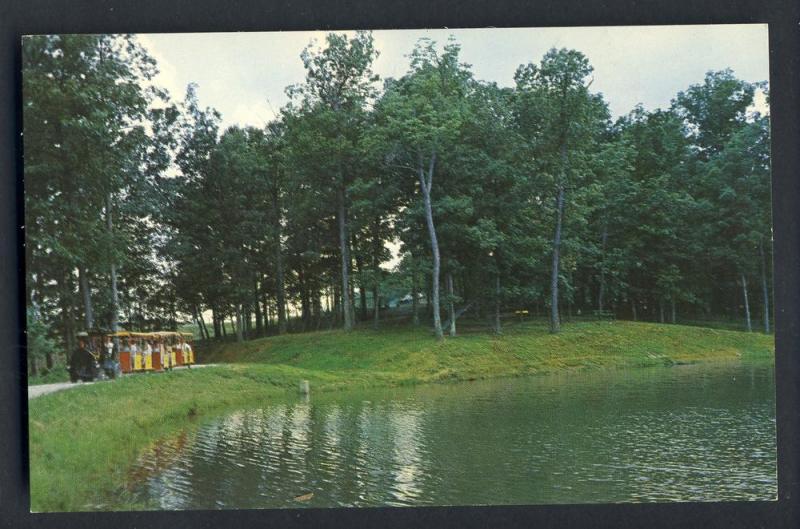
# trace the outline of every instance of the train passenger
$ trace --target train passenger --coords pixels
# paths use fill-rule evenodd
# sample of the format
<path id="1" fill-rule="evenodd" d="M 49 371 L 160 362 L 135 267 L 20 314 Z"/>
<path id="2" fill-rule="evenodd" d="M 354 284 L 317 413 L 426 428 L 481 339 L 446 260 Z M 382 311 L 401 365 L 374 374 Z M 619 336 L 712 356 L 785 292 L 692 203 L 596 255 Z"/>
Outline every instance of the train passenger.
<path id="1" fill-rule="evenodd" d="M 171 370 L 171 360 L 169 352 L 167 347 L 166 347 L 162 338 L 159 338 L 157 342 L 156 347 L 160 354 L 162 361 L 162 365 L 163 369 L 167 370 Z"/>
<path id="2" fill-rule="evenodd" d="M 144 340 L 143 359 L 144 365 L 152 365 L 152 355 L 153 349 L 149 340 Z"/>
<path id="3" fill-rule="evenodd" d="M 193 362 L 193 352 L 190 344 L 182 337 L 181 340 L 181 352 L 183 356 L 183 361 L 190 367 Z"/>

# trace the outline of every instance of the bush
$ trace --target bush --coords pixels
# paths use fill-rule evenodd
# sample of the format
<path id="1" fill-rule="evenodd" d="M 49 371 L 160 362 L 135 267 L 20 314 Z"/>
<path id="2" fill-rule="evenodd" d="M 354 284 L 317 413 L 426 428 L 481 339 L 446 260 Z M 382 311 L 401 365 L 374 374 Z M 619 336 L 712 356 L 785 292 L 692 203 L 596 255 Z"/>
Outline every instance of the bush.
<path id="1" fill-rule="evenodd" d="M 59 349 L 57 342 L 50 336 L 51 332 L 50 328 L 42 319 L 38 317 L 34 310 L 29 308 L 27 312 L 27 328 L 26 332 L 27 340 L 27 360 L 29 371 L 30 372 L 35 363 L 37 367 L 42 364 L 42 360 L 49 356 L 54 358 Z"/>

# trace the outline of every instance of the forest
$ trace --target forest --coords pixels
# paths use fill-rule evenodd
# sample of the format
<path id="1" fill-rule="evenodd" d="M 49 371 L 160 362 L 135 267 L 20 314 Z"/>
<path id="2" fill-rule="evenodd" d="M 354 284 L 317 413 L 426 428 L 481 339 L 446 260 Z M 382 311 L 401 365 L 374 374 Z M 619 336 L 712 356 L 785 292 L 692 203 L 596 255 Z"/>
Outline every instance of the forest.
<path id="1" fill-rule="evenodd" d="M 289 101 L 265 127 L 220 127 L 220 113 L 200 105 L 194 84 L 180 101 L 154 83 L 158 64 L 132 35 L 49 35 L 25 37 L 22 48 L 25 264 L 29 365 L 32 375 L 75 347 L 75 333 L 85 329 L 171 329 L 191 321 L 203 338 L 245 340 L 268 335 L 360 326 L 382 328 L 389 301 L 405 300 L 408 324 L 431 328 L 431 340 L 457 335 L 459 316 L 485 323 L 486 333 L 502 333 L 504 319 L 522 311 L 547 319 L 553 334 L 571 317 L 609 317 L 669 324 L 689 320 L 736 320 L 747 330 L 770 332 L 772 275 L 769 116 L 753 109 L 758 93 L 769 99 L 767 84 L 742 81 L 730 70 L 713 71 L 673 97 L 670 108 L 647 110 L 640 106 L 613 120 L 602 94 L 592 91 L 593 68 L 581 51 L 553 48 L 537 61 L 519 66 L 509 87 L 476 79 L 453 38 L 441 45 L 422 38 L 409 53 L 410 67 L 403 77 L 380 79 L 371 69 L 378 53 L 369 31 L 350 35 L 331 33 L 320 47 L 308 46 L 299 58 L 307 72 L 304 82 L 286 88 Z"/>

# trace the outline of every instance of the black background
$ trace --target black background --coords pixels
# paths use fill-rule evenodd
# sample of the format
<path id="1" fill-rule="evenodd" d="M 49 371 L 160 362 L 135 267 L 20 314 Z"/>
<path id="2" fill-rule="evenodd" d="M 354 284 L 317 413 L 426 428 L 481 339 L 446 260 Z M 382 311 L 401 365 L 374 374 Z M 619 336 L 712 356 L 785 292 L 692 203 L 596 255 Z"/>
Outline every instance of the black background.
<path id="1" fill-rule="evenodd" d="M 632 0 L 492 1 L 331 1 L 314 3 L 306 0 L 261 1 L 167 0 L 120 1 L 116 0 L 0 0 L 0 404 L 0 527 L 110 527 L 121 528 L 238 527 L 546 527 L 799 527 L 798 486 L 800 354 L 798 326 L 798 281 L 800 237 L 798 221 L 800 134 L 798 101 L 800 65 L 800 4 L 797 0 L 693 1 Z M 769 23 L 775 277 L 776 372 L 778 399 L 779 502 L 754 502 L 433 508 L 398 508 L 116 513 L 29 514 L 27 474 L 27 403 L 25 382 L 23 269 L 21 112 L 20 107 L 20 35 L 35 33 L 106 33 L 354 29 L 581 26 L 713 23 Z"/>

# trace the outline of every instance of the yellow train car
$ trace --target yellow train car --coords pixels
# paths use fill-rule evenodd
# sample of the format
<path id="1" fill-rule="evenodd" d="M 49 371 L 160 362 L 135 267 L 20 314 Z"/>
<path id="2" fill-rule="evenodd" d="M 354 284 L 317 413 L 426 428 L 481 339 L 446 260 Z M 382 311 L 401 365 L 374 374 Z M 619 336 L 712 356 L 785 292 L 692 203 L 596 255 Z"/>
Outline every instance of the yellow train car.
<path id="1" fill-rule="evenodd" d="M 167 331 L 139 332 L 125 331 L 116 332 L 96 332 L 87 334 L 90 351 L 99 351 L 110 341 L 114 343 L 120 372 L 125 374 L 141 372 L 168 370 L 177 366 L 190 366 L 195 363 L 195 355 L 192 345 L 193 337 L 191 333 Z M 92 355 L 99 357 L 96 352 Z"/>
<path id="2" fill-rule="evenodd" d="M 153 355 L 154 359 L 158 356 L 158 361 L 159 365 L 158 369 L 167 370 L 171 369 L 182 364 L 179 359 L 177 350 L 180 344 L 181 334 L 173 331 L 160 331 L 151 333 L 153 340 Z"/>
<path id="3" fill-rule="evenodd" d="M 123 372 L 135 372 L 151 371 L 154 369 L 151 345 L 152 337 L 151 333 L 137 332 L 129 332 L 125 331 L 123 339 L 126 343 L 121 349 L 120 357 L 122 362 L 123 354 L 127 351 L 128 360 L 127 367 L 130 371 L 125 371 L 126 364 L 122 363 Z"/>

